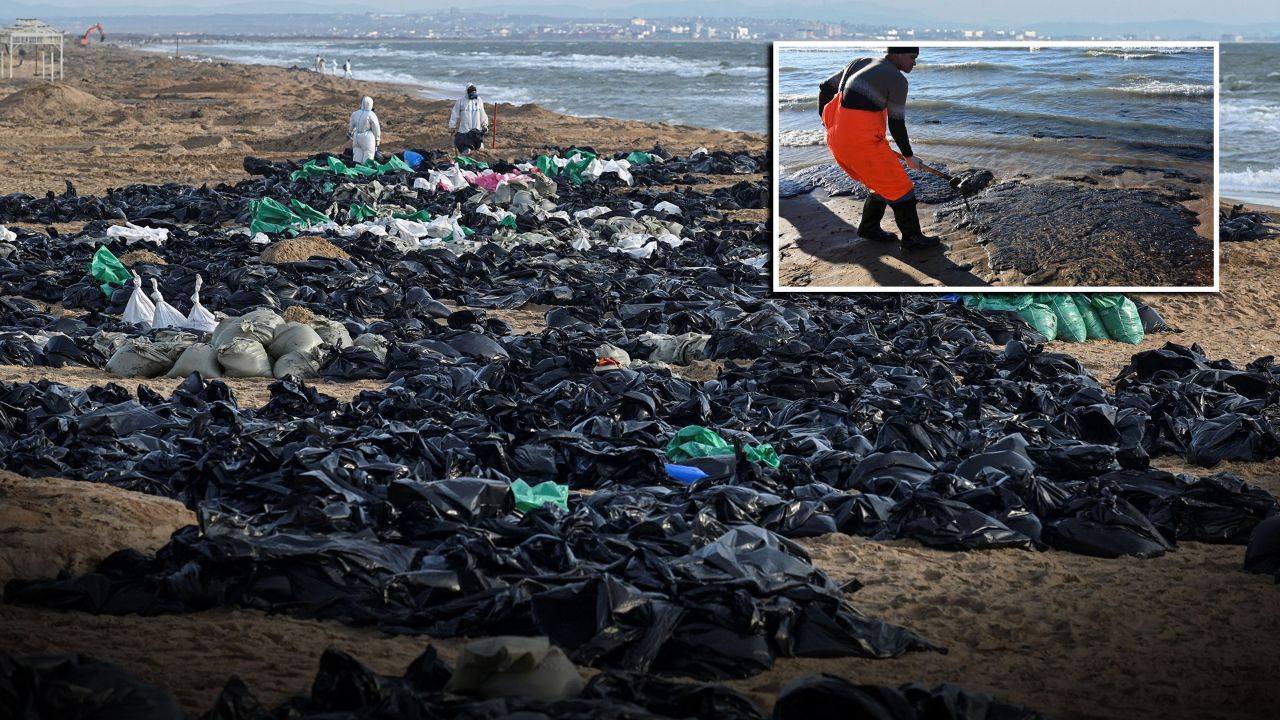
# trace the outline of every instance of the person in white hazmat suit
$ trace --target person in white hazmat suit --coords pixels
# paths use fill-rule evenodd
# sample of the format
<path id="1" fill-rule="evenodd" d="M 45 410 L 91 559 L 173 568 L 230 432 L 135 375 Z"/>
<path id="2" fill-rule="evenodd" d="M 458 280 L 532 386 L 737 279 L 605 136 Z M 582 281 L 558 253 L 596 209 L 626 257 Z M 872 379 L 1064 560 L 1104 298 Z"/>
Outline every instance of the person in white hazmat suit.
<path id="1" fill-rule="evenodd" d="M 372 111 L 373 103 L 372 97 L 364 96 L 361 102 L 361 109 L 353 112 L 349 120 L 348 135 L 352 142 L 352 153 L 354 162 L 358 164 L 373 158 L 381 137 L 381 129 L 377 115 Z"/>
<path id="2" fill-rule="evenodd" d="M 455 131 L 454 144 L 459 153 L 464 154 L 483 147 L 483 138 L 488 129 L 489 121 L 482 101 L 475 86 L 468 85 L 465 96 L 457 100 L 450 117 L 448 125 L 449 129 Z"/>

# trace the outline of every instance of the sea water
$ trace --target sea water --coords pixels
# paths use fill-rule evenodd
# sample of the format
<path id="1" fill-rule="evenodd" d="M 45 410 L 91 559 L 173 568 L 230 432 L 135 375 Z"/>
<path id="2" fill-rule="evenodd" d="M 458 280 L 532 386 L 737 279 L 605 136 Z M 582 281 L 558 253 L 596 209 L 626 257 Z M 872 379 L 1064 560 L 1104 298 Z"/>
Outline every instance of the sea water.
<path id="1" fill-rule="evenodd" d="M 1220 113 L 1221 142 L 1220 159 L 1220 191 L 1223 198 L 1280 207 L 1280 44 L 1223 44 L 1221 50 L 1221 90 Z"/>
<path id="2" fill-rule="evenodd" d="M 316 54 L 325 58 L 328 71 L 333 59 L 351 62 L 355 79 L 396 82 L 416 86 L 428 98 L 457 98 L 468 84 L 476 84 L 485 102 L 534 103 L 559 113 L 587 117 L 608 117 L 762 133 L 768 131 L 768 43 L 753 42 L 661 42 L 450 40 L 381 40 L 351 41 L 254 39 L 241 42 L 201 43 L 180 46 L 183 54 L 221 58 L 243 63 L 312 68 Z M 173 52 L 173 45 L 150 48 L 158 52 Z"/>
<path id="3" fill-rule="evenodd" d="M 1056 47 L 924 47 L 909 78 L 907 125 L 913 149 L 926 163 L 932 160 L 954 167 L 974 166 L 994 169 L 1001 178 L 1023 173 L 1035 178 L 1095 173 L 1114 164 L 1184 171 L 1212 180 L 1215 75 L 1212 48 Z M 819 84 L 854 57 L 883 55 L 871 49 L 816 47 L 790 48 L 778 47 L 778 126 L 781 174 L 830 160 L 816 103 Z"/>

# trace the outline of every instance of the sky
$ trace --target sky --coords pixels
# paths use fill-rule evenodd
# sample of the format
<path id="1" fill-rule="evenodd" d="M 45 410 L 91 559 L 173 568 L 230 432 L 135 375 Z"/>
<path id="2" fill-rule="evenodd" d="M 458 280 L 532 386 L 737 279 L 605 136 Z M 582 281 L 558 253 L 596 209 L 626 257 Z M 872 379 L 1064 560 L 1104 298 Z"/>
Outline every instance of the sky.
<path id="1" fill-rule="evenodd" d="M 1270 0 L 1236 0 L 1214 3 L 1199 0 L 1074 0 L 1070 2 L 1038 0 L 987 0 L 983 2 L 958 2 L 954 0 L 913 0 L 909 3 L 831 3 L 824 0 L 794 0 L 785 6 L 807 11 L 796 15 L 810 16 L 819 9 L 836 7 L 831 19 L 856 22 L 861 12 L 878 24 L 888 17 L 901 17 L 904 24 L 921 24 L 919 19 L 965 25 L 1011 23 L 1024 24 L 1060 21 L 1085 21 L 1105 23 L 1126 23 L 1161 20 L 1191 20 L 1232 25 L 1280 21 L 1280 4 Z M 549 3 L 542 0 L 434 0 L 430 2 L 407 0 L 380 0 L 375 4 L 362 6 L 334 0 L 312 0 L 306 3 L 315 12 L 354 12 L 439 11 L 454 7 L 481 12 L 488 10 L 536 9 Z M 16 1 L 17 10 L 51 16 L 92 12 L 103 14 L 163 13 L 174 8 L 173 0 L 48 0 L 44 2 Z M 672 2 L 668 0 L 551 0 L 551 4 L 618 11 L 629 7 L 643 12 L 646 8 L 721 8 L 717 14 L 728 14 L 727 8 L 742 8 L 732 13 L 750 15 L 751 7 L 772 8 L 771 16 L 778 12 L 778 3 L 764 0 L 749 0 L 728 5 L 716 2 Z M 187 11 L 224 12 L 244 12 L 250 7 L 260 12 L 274 5 L 304 6 L 301 2 L 275 3 L 251 3 L 244 0 L 186 0 L 181 4 Z"/>

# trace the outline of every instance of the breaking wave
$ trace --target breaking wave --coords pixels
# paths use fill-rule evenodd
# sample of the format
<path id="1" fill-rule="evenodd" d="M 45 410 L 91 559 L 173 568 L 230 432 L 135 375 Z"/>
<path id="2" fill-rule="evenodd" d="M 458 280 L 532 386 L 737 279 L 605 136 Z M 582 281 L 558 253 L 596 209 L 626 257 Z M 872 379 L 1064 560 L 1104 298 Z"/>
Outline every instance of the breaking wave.
<path id="1" fill-rule="evenodd" d="M 968 62 L 931 64 L 925 63 L 919 63 L 919 68 L 931 71 L 979 71 L 1016 70 L 1017 68 L 1013 66 L 979 61 L 970 61 Z"/>
<path id="2" fill-rule="evenodd" d="M 779 109 L 784 110 L 814 110 L 816 113 L 817 94 L 789 94 L 777 96 L 776 102 Z"/>
<path id="3" fill-rule="evenodd" d="M 1280 168 L 1257 170 L 1250 168 L 1243 171 L 1227 172 L 1219 172 L 1219 179 L 1220 190 L 1224 195 L 1231 192 L 1244 193 L 1255 193 L 1262 192 L 1280 195 Z"/>
<path id="4" fill-rule="evenodd" d="M 1108 91 L 1131 95 L 1152 96 L 1212 98 L 1214 94 L 1214 86 L 1189 83 L 1177 83 L 1153 80 L 1149 80 L 1123 86 L 1109 87 Z"/>
<path id="5" fill-rule="evenodd" d="M 819 130 L 784 130 L 778 133 L 779 146 L 796 147 L 819 146 L 826 144 L 826 136 L 825 131 Z"/>

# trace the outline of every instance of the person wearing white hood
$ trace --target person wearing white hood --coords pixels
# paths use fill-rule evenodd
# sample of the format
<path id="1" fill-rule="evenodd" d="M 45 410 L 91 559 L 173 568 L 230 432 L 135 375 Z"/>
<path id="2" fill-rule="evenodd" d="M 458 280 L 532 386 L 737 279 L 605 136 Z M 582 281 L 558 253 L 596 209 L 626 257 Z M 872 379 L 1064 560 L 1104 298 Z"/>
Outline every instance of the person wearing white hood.
<path id="1" fill-rule="evenodd" d="M 349 120 L 348 135 L 352 142 L 352 149 L 353 161 L 358 164 L 373 158 L 381 137 L 381 129 L 377 115 L 372 111 L 373 103 L 372 97 L 364 96 L 361 102 L 361 109 L 353 112 Z"/>
<path id="2" fill-rule="evenodd" d="M 489 120 L 475 85 L 468 85 L 466 96 L 457 100 L 450 117 L 448 125 L 450 130 L 455 130 L 454 145 L 462 155 L 483 147 L 483 138 L 488 129 Z"/>

